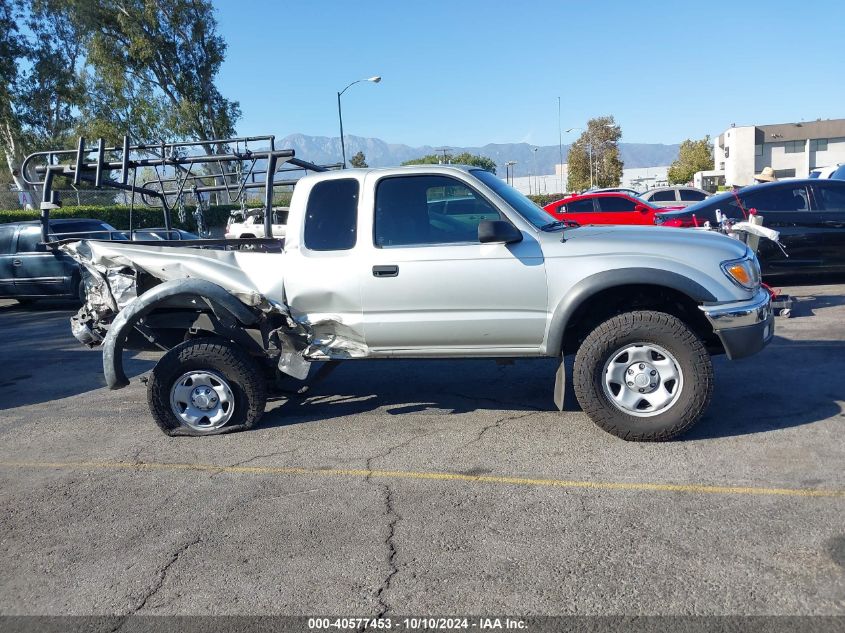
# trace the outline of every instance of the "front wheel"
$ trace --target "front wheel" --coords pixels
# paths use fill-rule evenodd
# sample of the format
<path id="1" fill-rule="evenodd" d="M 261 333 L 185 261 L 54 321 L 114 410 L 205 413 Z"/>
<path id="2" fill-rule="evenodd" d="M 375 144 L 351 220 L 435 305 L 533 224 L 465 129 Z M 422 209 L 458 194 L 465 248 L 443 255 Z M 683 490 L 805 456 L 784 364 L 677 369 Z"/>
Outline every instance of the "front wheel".
<path id="1" fill-rule="evenodd" d="M 158 362 L 152 371 L 147 390 L 148 405 L 157 424 L 167 435 L 210 435 L 252 428 L 263 413 L 266 403 L 266 382 L 253 359 L 233 344 L 222 339 L 204 338 L 187 341 L 169 350 Z"/>
<path id="2" fill-rule="evenodd" d="M 710 357 L 697 335 L 682 321 L 669 314 L 652 311 L 634 311 L 613 317 L 600 325 L 587 336 L 576 355 L 574 370 L 574 385 L 577 398 L 582 408 L 597 425 L 612 434 L 627 440 L 644 441 L 667 440 L 683 433 L 695 424 L 709 405 L 713 388 L 713 371 Z"/>

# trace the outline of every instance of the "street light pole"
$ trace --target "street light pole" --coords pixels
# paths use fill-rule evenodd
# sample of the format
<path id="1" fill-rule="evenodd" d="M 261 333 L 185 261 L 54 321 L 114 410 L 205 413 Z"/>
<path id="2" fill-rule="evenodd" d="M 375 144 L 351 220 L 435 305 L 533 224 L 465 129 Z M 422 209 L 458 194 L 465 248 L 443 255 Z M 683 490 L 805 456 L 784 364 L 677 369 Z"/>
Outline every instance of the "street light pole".
<path id="1" fill-rule="evenodd" d="M 514 181 L 515 171 L 514 167 L 517 161 L 510 160 L 505 163 L 506 169 L 506 183 L 512 186 L 514 185 Z"/>
<path id="2" fill-rule="evenodd" d="M 539 148 L 533 148 L 534 166 L 534 182 L 535 194 L 539 194 L 539 188 L 537 168 L 537 152 Z"/>
<path id="3" fill-rule="evenodd" d="M 349 84 L 341 91 L 337 92 L 337 99 L 341 146 L 342 152 L 342 160 L 343 168 L 346 169 L 346 160 L 344 136 L 343 128 L 342 115 L 341 98 L 342 94 L 352 86 L 358 83 L 365 82 L 379 83 L 381 80 L 381 76 L 374 76 L 369 78 L 361 79 L 354 81 Z"/>

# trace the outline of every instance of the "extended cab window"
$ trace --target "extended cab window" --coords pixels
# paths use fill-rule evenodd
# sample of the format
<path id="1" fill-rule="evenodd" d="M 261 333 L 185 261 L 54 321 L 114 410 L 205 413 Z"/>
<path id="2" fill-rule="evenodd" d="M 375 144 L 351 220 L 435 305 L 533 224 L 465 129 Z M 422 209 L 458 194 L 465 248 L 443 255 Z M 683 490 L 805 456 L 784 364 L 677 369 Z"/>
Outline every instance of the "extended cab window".
<path id="1" fill-rule="evenodd" d="M 304 244 L 309 250 L 320 251 L 350 250 L 356 245 L 357 213 L 359 194 L 359 182 L 355 179 L 332 179 L 319 182 L 311 189 L 307 205 L 304 235 Z"/>
<path id="2" fill-rule="evenodd" d="M 458 180 L 444 176 L 404 176 L 386 178 L 379 182 L 376 192 L 375 227 L 375 246 L 399 246 L 478 242 L 478 224 L 483 220 L 502 220 L 498 211 L 485 199 Z"/>

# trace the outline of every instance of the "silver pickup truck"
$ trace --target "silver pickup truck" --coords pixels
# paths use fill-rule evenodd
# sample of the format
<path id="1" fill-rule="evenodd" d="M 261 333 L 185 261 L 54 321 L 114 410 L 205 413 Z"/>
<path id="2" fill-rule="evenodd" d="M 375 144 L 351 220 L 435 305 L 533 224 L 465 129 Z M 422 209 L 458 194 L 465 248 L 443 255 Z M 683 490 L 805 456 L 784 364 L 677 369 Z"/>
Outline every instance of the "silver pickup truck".
<path id="1" fill-rule="evenodd" d="M 250 428 L 262 416 L 267 395 L 285 375 L 304 380 L 312 362 L 388 358 L 560 358 L 553 398 L 561 409 L 565 382 L 563 356 L 575 353 L 573 385 L 580 406 L 602 429 L 627 440 L 665 440 L 688 430 L 708 408 L 714 381 L 710 354 L 725 353 L 733 360 L 759 352 L 772 338 L 774 325 L 768 292 L 761 287 L 758 260 L 743 243 L 718 234 L 660 227 L 616 226 L 574 226 L 556 221 L 492 173 L 469 167 L 431 165 L 385 169 L 357 169 L 310 174 L 295 185 L 282 252 L 274 253 L 200 249 L 86 241 L 62 246 L 83 264 L 89 300 L 72 322 L 74 334 L 87 345 L 102 345 L 106 380 L 113 390 L 129 384 L 120 363 L 123 350 L 150 343 L 166 351 L 152 371 L 147 385 L 150 410 L 161 430 L 171 435 L 205 435 Z"/>

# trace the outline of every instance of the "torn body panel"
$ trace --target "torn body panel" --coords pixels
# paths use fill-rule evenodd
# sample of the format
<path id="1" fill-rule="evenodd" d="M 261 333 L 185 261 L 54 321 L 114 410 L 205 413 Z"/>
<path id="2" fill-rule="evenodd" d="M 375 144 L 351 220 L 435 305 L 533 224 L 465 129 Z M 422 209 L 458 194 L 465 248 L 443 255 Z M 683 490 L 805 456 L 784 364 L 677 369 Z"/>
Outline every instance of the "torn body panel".
<path id="1" fill-rule="evenodd" d="M 62 249 L 81 264 L 87 295 L 86 304 L 71 320 L 73 336 L 90 347 L 101 344 L 104 348 L 104 373 L 111 389 L 124 387 L 128 382 L 122 368 L 122 352 L 134 330 L 164 350 L 163 341 L 174 342 L 156 334 L 164 327 L 179 328 L 184 339 L 200 330 L 217 334 L 238 344 L 251 354 L 273 361 L 279 371 L 299 379 L 307 378 L 311 362 L 365 357 L 369 354 L 360 329 L 346 324 L 341 316 L 322 313 L 299 313 L 295 318 L 286 302 L 282 270 L 285 259 L 281 253 L 250 253 L 82 241 L 63 245 Z M 156 310 L 167 312 L 169 318 L 153 314 Z"/>

